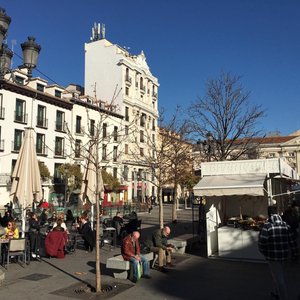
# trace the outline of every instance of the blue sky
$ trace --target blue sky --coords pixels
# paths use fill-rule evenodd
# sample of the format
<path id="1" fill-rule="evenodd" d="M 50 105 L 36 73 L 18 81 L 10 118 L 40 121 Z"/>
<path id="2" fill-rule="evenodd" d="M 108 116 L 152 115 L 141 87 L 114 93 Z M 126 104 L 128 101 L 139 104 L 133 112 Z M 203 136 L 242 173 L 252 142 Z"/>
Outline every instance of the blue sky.
<path id="1" fill-rule="evenodd" d="M 251 91 L 250 99 L 253 103 L 262 105 L 267 111 L 267 117 L 259 124 L 266 132 L 278 130 L 284 135 L 300 129 L 299 103 L 300 65 L 300 1 L 260 0 L 137 0 L 112 0 L 108 1 L 96 0 L 75 1 L 71 0 L 25 0 L 3 0 L 0 4 L 13 19 L 8 34 L 8 46 L 12 46 L 12 40 L 16 40 L 15 51 L 21 55 L 20 43 L 26 40 L 28 35 L 34 35 L 42 48 L 39 60 L 38 69 L 60 85 L 65 86 L 70 83 L 84 84 L 84 43 L 89 41 L 94 22 L 106 24 L 106 36 L 111 42 L 130 48 L 131 54 L 139 54 L 143 49 L 152 72 L 158 79 L 160 84 L 159 93 L 159 105 L 168 109 L 169 115 L 173 113 L 177 104 L 185 108 L 199 96 L 203 95 L 207 79 L 219 77 L 222 71 L 242 76 L 242 83 L 246 90 Z M 16 66 L 22 63 L 16 56 L 13 61 Z"/>

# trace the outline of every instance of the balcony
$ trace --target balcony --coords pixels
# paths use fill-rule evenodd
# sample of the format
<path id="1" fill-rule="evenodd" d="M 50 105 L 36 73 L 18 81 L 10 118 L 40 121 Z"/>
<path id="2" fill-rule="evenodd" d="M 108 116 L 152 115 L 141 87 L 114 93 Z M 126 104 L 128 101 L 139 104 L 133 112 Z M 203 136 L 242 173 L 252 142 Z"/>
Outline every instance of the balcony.
<path id="1" fill-rule="evenodd" d="M 144 94 L 146 90 L 146 89 L 145 85 L 141 85 L 140 89 L 141 93 L 143 93 Z"/>
<path id="2" fill-rule="evenodd" d="M 47 129 L 48 127 L 48 119 L 44 118 L 37 117 L 37 122 L 36 126 L 39 127 Z"/>
<path id="3" fill-rule="evenodd" d="M 65 158 L 66 154 L 66 149 L 58 148 L 59 147 L 55 148 L 54 152 L 54 156 L 56 157 Z"/>
<path id="4" fill-rule="evenodd" d="M 0 119 L 4 119 L 5 117 L 5 108 L 4 107 L 0 107 Z"/>
<path id="5" fill-rule="evenodd" d="M 125 84 L 129 86 L 131 86 L 132 82 L 132 78 L 131 77 L 127 75 L 126 77 L 125 75 Z"/>
<path id="6" fill-rule="evenodd" d="M 80 136 L 84 135 L 85 131 L 85 127 L 81 126 L 76 126 L 75 124 L 75 134 L 78 135 L 82 135 Z"/>
<path id="7" fill-rule="evenodd" d="M 0 151 L 4 151 L 4 143 L 5 141 L 4 140 L 0 140 Z"/>
<path id="8" fill-rule="evenodd" d="M 11 151 L 17 153 L 19 152 L 22 144 L 22 141 L 12 141 Z"/>
<path id="9" fill-rule="evenodd" d="M 60 132 L 64 132 L 64 133 L 66 132 L 67 124 L 66 122 L 55 122 L 55 130 Z"/>
<path id="10" fill-rule="evenodd" d="M 15 115 L 14 122 L 20 123 L 27 124 L 28 116 L 28 114 L 23 113 L 25 114 L 23 114 L 15 111 Z"/>
<path id="11" fill-rule="evenodd" d="M 36 152 L 38 156 L 48 156 L 48 148 L 44 146 L 42 147 L 38 147 L 36 148 Z"/>

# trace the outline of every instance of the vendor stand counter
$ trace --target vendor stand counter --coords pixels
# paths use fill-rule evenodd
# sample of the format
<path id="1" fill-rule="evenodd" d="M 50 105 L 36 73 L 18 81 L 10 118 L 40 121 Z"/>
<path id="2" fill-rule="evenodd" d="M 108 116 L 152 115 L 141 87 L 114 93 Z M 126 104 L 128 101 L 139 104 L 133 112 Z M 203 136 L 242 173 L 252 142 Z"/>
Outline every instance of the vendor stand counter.
<path id="1" fill-rule="evenodd" d="M 258 239 L 259 231 L 251 230 L 244 230 L 240 228 L 236 228 L 228 226 L 218 227 L 218 256 L 220 257 L 236 259 L 259 260 L 264 260 L 264 256 L 259 252 L 258 247 Z"/>

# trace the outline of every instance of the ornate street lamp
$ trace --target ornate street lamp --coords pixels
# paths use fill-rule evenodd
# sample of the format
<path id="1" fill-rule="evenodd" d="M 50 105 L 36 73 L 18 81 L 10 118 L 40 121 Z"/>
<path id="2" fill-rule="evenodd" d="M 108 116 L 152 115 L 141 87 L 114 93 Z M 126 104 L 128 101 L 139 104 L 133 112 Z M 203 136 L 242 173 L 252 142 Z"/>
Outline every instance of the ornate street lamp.
<path id="1" fill-rule="evenodd" d="M 208 132 L 206 135 L 206 140 L 200 141 L 202 140 L 197 141 L 197 143 L 199 146 L 200 154 L 201 152 L 204 153 L 206 156 L 207 154 L 207 161 L 211 161 L 211 155 L 213 155 L 215 151 L 215 140 L 211 132 Z"/>
<path id="2" fill-rule="evenodd" d="M 11 21 L 11 19 L 10 17 L 6 15 L 5 10 L 6 9 L 0 8 L 0 40 L 1 46 L 8 30 L 9 25 Z"/>
<path id="3" fill-rule="evenodd" d="M 32 69 L 36 68 L 39 53 L 42 47 L 35 42 L 35 38 L 31 36 L 29 36 L 27 41 L 21 44 L 21 46 L 23 53 L 23 66 L 28 69 L 28 77 L 31 78 L 32 76 Z"/>
<path id="4" fill-rule="evenodd" d="M 11 19 L 9 16 L 7 16 L 4 9 L 0 7 L 0 47 L 1 45 L 0 52 L 0 79 L 4 79 L 5 74 L 12 73 L 11 66 L 11 61 L 13 53 L 3 41 L 5 39 Z M 23 65 L 19 66 L 22 67 L 27 68 L 28 72 L 27 75 L 29 81 L 32 76 L 32 70 L 36 67 L 39 53 L 42 47 L 35 42 L 35 38 L 30 36 L 27 41 L 21 44 L 23 55 Z M 15 80 L 12 74 L 12 80 L 15 81 Z"/>

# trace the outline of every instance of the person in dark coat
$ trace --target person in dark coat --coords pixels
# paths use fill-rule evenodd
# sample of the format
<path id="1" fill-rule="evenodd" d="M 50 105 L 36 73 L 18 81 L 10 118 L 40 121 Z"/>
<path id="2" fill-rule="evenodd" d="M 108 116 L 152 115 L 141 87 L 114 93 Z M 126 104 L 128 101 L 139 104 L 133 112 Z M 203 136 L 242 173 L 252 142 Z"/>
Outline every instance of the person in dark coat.
<path id="1" fill-rule="evenodd" d="M 35 258 L 39 256 L 40 242 L 40 224 L 37 215 L 34 213 L 32 213 L 29 222 L 29 235 L 30 243 L 31 255 L 34 259 Z"/>
<path id="2" fill-rule="evenodd" d="M 132 211 L 130 215 L 129 222 L 125 225 L 125 229 L 128 234 L 132 233 L 133 232 L 138 230 L 138 217 L 136 213 L 136 212 Z"/>
<path id="3" fill-rule="evenodd" d="M 8 222 L 10 222 L 14 220 L 10 212 L 10 211 L 7 210 L 2 218 L 1 223 L 2 227 L 7 227 Z"/>
<path id="4" fill-rule="evenodd" d="M 294 236 L 289 225 L 283 221 L 280 215 L 276 211 L 276 207 L 269 207 L 269 220 L 264 225 L 259 235 L 258 244 L 259 251 L 264 255 L 266 260 L 267 260 L 273 281 L 274 289 L 270 294 L 274 297 L 272 298 L 285 300 L 289 299 L 288 294 L 288 290 L 285 277 L 285 265 L 289 258 L 290 252 L 293 260 L 297 260 L 299 257 L 299 250 Z"/>
<path id="5" fill-rule="evenodd" d="M 87 216 L 83 215 L 80 219 L 81 224 L 79 228 L 78 229 L 79 233 L 81 233 L 83 237 L 86 250 L 92 252 L 94 247 L 95 247 L 96 241 L 95 231 L 93 230 L 92 230 L 90 222 L 88 220 Z"/>
<path id="6" fill-rule="evenodd" d="M 112 226 L 116 229 L 117 233 L 117 237 L 120 237 L 121 235 L 122 230 L 124 229 L 124 222 L 120 212 L 118 211 L 114 217 L 113 216 L 112 222 Z"/>

